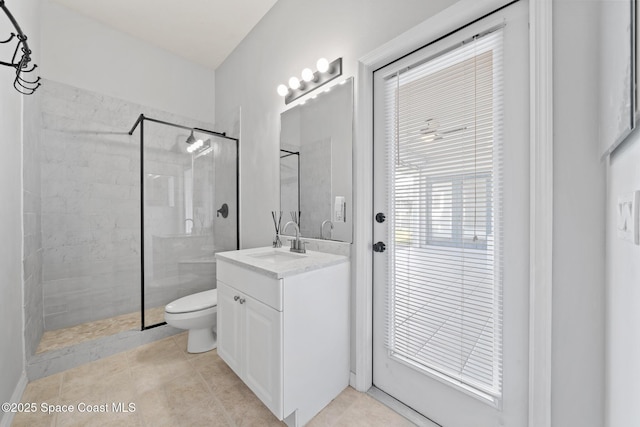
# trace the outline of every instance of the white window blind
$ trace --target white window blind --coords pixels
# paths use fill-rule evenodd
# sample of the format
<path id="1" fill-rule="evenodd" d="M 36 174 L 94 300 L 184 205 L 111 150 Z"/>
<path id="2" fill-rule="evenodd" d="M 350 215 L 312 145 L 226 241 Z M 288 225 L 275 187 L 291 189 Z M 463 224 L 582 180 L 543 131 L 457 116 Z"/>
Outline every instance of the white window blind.
<path id="1" fill-rule="evenodd" d="M 502 324 L 501 227 L 502 65 L 502 29 L 497 29 L 476 37 L 420 63 L 396 73 L 385 80 L 385 95 L 389 213 L 389 239 L 394 243 L 388 252 L 389 268 L 387 343 L 391 356 L 418 369 L 492 400 L 501 397 L 501 328 Z"/>

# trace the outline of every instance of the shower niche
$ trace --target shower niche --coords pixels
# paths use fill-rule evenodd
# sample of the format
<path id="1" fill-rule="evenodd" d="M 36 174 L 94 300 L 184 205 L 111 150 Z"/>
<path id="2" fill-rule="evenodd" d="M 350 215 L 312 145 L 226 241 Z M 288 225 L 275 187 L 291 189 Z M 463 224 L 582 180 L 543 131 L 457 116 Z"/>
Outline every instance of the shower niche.
<path id="1" fill-rule="evenodd" d="M 215 252 L 238 249 L 238 140 L 213 131 L 197 128 L 192 129 L 181 125 L 158 120 L 141 115 L 129 134 L 139 137 L 141 165 L 140 179 L 143 184 L 140 189 L 141 281 L 140 295 L 142 308 L 141 329 L 148 329 L 164 323 L 164 306 L 175 299 L 191 294 L 214 288 L 216 284 Z M 222 210 L 228 214 L 221 215 Z"/>

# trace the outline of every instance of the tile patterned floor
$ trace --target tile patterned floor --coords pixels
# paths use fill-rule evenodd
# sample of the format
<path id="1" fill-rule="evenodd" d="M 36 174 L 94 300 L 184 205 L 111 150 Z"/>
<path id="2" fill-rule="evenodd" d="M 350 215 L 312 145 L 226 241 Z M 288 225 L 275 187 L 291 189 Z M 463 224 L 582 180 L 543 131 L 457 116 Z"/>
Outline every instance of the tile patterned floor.
<path id="1" fill-rule="evenodd" d="M 36 403 L 36 413 L 17 413 L 11 426 L 155 426 L 283 426 L 218 356 L 216 350 L 198 355 L 186 353 L 186 332 L 29 383 L 22 398 L 22 403 Z M 414 426 L 410 422 L 371 397 L 348 387 L 309 423 L 309 427 L 346 426 Z M 41 411 L 43 405 L 71 405 L 77 410 L 72 413 L 59 412 L 50 414 Z M 110 412 L 78 412 L 80 403 L 91 405 L 106 405 Z M 111 405 L 118 402 L 135 404 L 135 412 L 114 412 Z"/>
<path id="2" fill-rule="evenodd" d="M 76 326 L 45 332 L 42 337 L 36 352 L 38 354 L 48 351 L 66 347 L 83 342 L 107 336 L 113 335 L 124 331 L 140 329 L 140 313 L 136 312 L 105 319 L 81 324 Z M 164 322 L 164 306 L 145 310 L 145 321 L 148 325 Z"/>

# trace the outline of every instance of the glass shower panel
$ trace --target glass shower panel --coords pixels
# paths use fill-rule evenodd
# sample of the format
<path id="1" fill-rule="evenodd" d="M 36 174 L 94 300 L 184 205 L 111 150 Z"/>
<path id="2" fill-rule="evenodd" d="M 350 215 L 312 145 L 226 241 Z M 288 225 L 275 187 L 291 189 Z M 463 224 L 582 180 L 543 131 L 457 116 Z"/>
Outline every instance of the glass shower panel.
<path id="1" fill-rule="evenodd" d="M 227 138 L 213 136 L 212 141 L 214 164 L 214 197 L 213 201 L 215 212 L 213 219 L 215 252 L 221 252 L 239 249 L 238 216 L 238 142 Z"/>
<path id="2" fill-rule="evenodd" d="M 144 125 L 143 154 L 144 201 L 143 205 L 144 219 L 144 272 L 143 291 L 144 327 L 150 327 L 164 321 L 164 306 L 175 299 L 216 287 L 215 251 L 237 249 L 237 146 L 235 142 L 203 132 L 186 130 L 160 123 L 146 121 Z"/>

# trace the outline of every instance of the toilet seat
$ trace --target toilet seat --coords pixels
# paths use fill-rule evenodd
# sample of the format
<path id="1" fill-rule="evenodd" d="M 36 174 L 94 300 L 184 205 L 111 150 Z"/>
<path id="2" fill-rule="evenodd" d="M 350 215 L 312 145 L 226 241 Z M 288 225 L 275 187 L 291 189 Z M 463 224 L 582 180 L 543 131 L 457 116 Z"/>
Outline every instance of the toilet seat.
<path id="1" fill-rule="evenodd" d="M 201 353 L 211 350 L 217 346 L 216 326 L 217 314 L 217 289 L 201 292 L 180 298 L 172 302 L 165 306 L 165 310 L 164 317 L 167 324 L 176 328 L 188 330 L 187 349 L 188 353 Z"/>
<path id="2" fill-rule="evenodd" d="M 218 306 L 217 305 L 217 289 L 214 289 L 186 296 L 178 299 L 165 306 L 165 312 L 171 314 L 189 313 L 204 310 Z"/>

